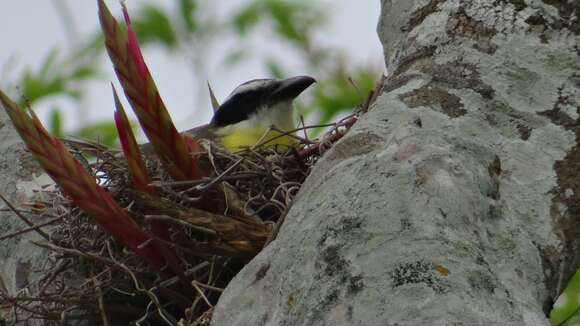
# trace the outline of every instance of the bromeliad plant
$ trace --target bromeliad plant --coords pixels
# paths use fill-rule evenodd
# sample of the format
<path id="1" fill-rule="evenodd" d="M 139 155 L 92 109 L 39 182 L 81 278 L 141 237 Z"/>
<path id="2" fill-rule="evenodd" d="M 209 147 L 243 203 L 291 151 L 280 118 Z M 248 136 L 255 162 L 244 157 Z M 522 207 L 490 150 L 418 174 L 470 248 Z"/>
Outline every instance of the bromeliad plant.
<path id="1" fill-rule="evenodd" d="M 84 317 L 97 315 L 104 324 L 109 320 L 148 320 L 170 324 L 198 325 L 208 322 L 211 310 L 223 288 L 248 259 L 256 255 L 273 236 L 308 172 L 319 156 L 323 145 L 337 141 L 356 120 L 354 115 L 336 124 L 323 141 L 305 141 L 303 146 L 287 156 L 265 148 L 249 150 L 241 154 L 228 153 L 205 142 L 179 133 L 172 122 L 142 55 L 127 9 L 123 7 L 125 26 L 119 25 L 102 0 L 98 0 L 99 17 L 105 40 L 106 48 L 124 92 L 143 130 L 156 154 L 145 157 L 137 143 L 121 102 L 113 87 L 113 96 L 116 109 L 114 117 L 123 153 L 99 145 L 68 141 L 68 145 L 83 150 L 91 147 L 98 163 L 80 162 L 61 141 L 47 132 L 33 111 L 22 109 L 0 90 L 0 101 L 29 150 L 60 189 L 57 197 L 71 200 L 60 205 L 70 207 L 65 235 L 84 237 L 85 225 L 95 223 L 101 227 L 92 240 L 67 242 L 57 238 L 44 246 L 62 255 L 92 262 L 90 274 L 80 288 L 58 287 L 51 296 L 46 293 L 52 284 L 39 284 L 44 305 L 39 311 L 27 305 L 30 318 L 55 318 L 62 322 L 63 316 L 74 307 L 85 313 Z M 23 307 L 16 297 L 0 291 L 0 312 L 7 301 L 10 308 Z M 54 282 L 64 269 L 59 265 L 47 272 L 47 282 Z M 113 309 L 119 301 L 134 309 Z M 74 247 L 78 243 L 91 243 L 92 247 Z M 210 89 L 214 109 L 219 104 Z M 132 254 L 127 255 L 122 246 L 130 249 Z M 363 109 L 375 98 L 369 97 Z M 154 313 L 150 312 L 149 305 L 155 306 Z"/>
<path id="2" fill-rule="evenodd" d="M 152 218 L 149 222 L 149 229 L 145 228 L 131 212 L 120 205 L 109 190 L 102 186 L 95 175 L 97 171 L 87 171 L 84 165 L 73 156 L 61 141 L 49 134 L 33 111 L 22 109 L 4 93 L 0 91 L 0 101 L 29 150 L 36 158 L 44 170 L 60 187 L 61 192 L 95 222 L 109 236 L 130 249 L 148 265 L 157 276 L 149 281 L 139 280 L 137 269 L 127 269 L 138 286 L 153 282 L 159 291 L 145 291 L 158 308 L 157 317 L 170 322 L 169 311 L 172 303 L 182 311 L 198 302 L 197 298 L 211 298 L 210 294 L 193 284 L 192 270 L 199 269 L 200 264 L 191 268 L 190 264 L 200 262 L 193 259 L 187 259 L 180 255 L 171 237 L 170 224 L 165 220 Z M 126 28 L 122 28 L 111 14 L 103 1 L 98 0 L 99 16 L 104 35 L 106 47 L 120 82 L 129 101 L 164 170 L 176 181 L 196 180 L 210 176 L 210 171 L 201 169 L 198 158 L 194 154 L 203 152 L 198 141 L 180 134 L 174 126 L 142 56 L 127 10 L 123 8 Z M 116 109 L 115 120 L 133 189 L 143 205 L 137 209 L 139 215 L 152 217 L 168 210 L 157 190 L 152 186 L 147 167 L 118 96 L 113 88 Z M 231 256 L 236 256 L 236 248 L 242 247 L 246 256 L 253 256 L 265 242 L 270 234 L 270 226 L 249 221 L 252 231 L 261 237 L 260 243 L 249 246 L 228 233 L 230 229 L 238 230 L 245 222 L 239 217 L 233 224 L 222 219 L 217 222 L 207 218 L 212 212 L 203 212 L 201 219 L 213 237 L 201 245 L 208 257 L 214 247 L 221 249 L 226 248 Z M 186 214 L 174 205 L 168 205 L 188 222 L 199 222 L 200 217 L 190 210 Z M 178 294 L 170 288 L 171 284 L 179 284 L 181 288 Z M 8 294 L 3 293 L 0 302 L 9 302 Z M 72 249 L 62 248 L 61 252 L 72 253 Z M 107 261 L 104 257 L 92 257 L 92 259 Z M 60 299 L 65 301 L 71 298 L 64 294 Z M 209 278 L 218 279 L 213 271 Z M 146 304 L 143 308 L 143 315 L 147 315 Z M 209 229 L 216 225 L 220 226 L 217 230 Z M 228 229 L 224 224 L 234 225 Z M 79 255 L 90 255 L 79 251 Z M 53 305 L 47 311 L 54 310 Z"/>
<path id="3" fill-rule="evenodd" d="M 97 184 L 95 177 L 86 171 L 80 162 L 69 153 L 61 141 L 50 135 L 33 112 L 23 110 L 5 94 L 0 91 L 0 101 L 8 113 L 21 137 L 44 169 L 72 201 L 93 218 L 105 230 L 140 256 L 154 268 L 160 270 L 167 265 L 175 267 L 176 259 L 174 251 L 160 241 L 154 241 L 154 237 L 138 225 L 128 212 L 118 205 L 109 193 Z M 202 173 L 190 153 L 202 149 L 197 142 L 178 133 L 170 118 L 144 61 L 126 9 L 123 10 L 127 28 L 122 30 L 102 0 L 99 0 L 99 15 L 106 42 L 106 46 L 120 81 L 142 127 L 167 171 L 177 180 L 188 180 L 201 178 Z M 149 185 L 146 169 L 138 146 L 120 102 L 115 93 L 115 101 L 117 108 L 115 119 L 124 152 L 137 190 L 149 195 L 154 195 L 154 191 Z M 167 239 L 167 226 L 155 222 L 152 226 L 152 233 L 162 239 Z M 172 273 L 176 274 L 180 271 L 173 268 Z"/>

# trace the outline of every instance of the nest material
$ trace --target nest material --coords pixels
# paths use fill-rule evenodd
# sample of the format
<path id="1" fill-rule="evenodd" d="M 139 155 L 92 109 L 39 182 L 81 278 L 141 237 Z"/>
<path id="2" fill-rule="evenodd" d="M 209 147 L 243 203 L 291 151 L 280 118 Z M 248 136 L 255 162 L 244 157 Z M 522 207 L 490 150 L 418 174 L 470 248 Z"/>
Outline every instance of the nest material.
<path id="1" fill-rule="evenodd" d="M 114 321 L 114 325 L 123 325 L 140 320 L 148 324 L 191 325 L 207 325 L 211 319 L 212 309 L 223 289 L 237 272 L 273 238 L 302 183 L 319 156 L 325 143 L 301 145 L 302 155 L 295 149 L 282 154 L 273 148 L 260 148 L 233 154 L 205 142 L 206 151 L 196 154 L 206 169 L 212 171 L 208 178 L 184 182 L 173 182 L 158 160 L 152 157 L 145 157 L 150 177 L 159 196 L 154 199 L 134 190 L 126 161 L 119 152 L 99 145 L 79 142 L 70 142 L 72 149 L 85 165 L 118 202 L 130 212 L 145 229 L 154 221 L 170 224 L 170 241 L 157 238 L 153 241 L 163 241 L 177 252 L 185 273 L 180 277 L 167 277 L 150 268 L 134 253 L 119 244 L 57 190 L 44 192 L 43 214 L 59 216 L 50 231 L 50 242 L 36 244 L 52 251 L 38 281 L 24 288 L 30 297 L 22 294 L 12 298 L 0 290 L 0 311 L 20 312 L 14 320 L 29 319 L 41 319 L 47 324 L 78 320 L 98 324 Z M 326 139 L 340 134 L 344 126 L 338 123 Z M 85 157 L 87 153 L 93 156 L 91 164 Z"/>

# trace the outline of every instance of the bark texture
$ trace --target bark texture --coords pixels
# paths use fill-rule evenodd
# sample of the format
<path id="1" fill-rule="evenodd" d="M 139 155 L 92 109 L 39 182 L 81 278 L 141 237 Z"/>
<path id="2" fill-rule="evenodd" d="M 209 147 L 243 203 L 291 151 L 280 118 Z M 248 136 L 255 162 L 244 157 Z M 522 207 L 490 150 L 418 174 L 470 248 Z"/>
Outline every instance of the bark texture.
<path id="1" fill-rule="evenodd" d="M 30 211 L 30 207 L 22 207 L 26 203 L 32 203 L 33 198 L 39 198 L 35 190 L 39 190 L 42 185 L 53 184 L 46 174 L 41 173 L 37 163 L 29 153 L 25 151 L 23 143 L 13 126 L 4 109 L 0 107 L 0 193 L 14 206 L 20 210 Z M 25 287 L 35 281 L 38 276 L 35 272 L 40 269 L 42 265 L 47 263 L 47 252 L 31 243 L 31 240 L 44 240 L 36 232 L 29 232 L 22 235 L 0 240 L 0 282 L 7 291 L 9 295 L 14 296 Z M 0 201 L 0 236 L 6 236 L 30 227 L 14 215 L 2 201 Z M 32 223 L 39 224 L 47 221 L 46 217 L 28 213 L 23 213 Z M 11 316 L 9 311 L 0 311 L 0 325 L 3 317 L 10 321 Z M 40 321 L 34 322 L 30 321 L 30 325 L 40 324 Z"/>
<path id="2" fill-rule="evenodd" d="M 577 1 L 487 0 L 468 1 L 420 0 L 383 1 L 378 29 L 389 74 L 383 94 L 351 132 L 324 156 L 303 187 L 277 239 L 239 273 L 225 291 L 216 308 L 211 325 L 549 325 L 546 317 L 555 296 L 580 263 L 580 173 L 579 121 L 580 89 L 579 6 Z"/>

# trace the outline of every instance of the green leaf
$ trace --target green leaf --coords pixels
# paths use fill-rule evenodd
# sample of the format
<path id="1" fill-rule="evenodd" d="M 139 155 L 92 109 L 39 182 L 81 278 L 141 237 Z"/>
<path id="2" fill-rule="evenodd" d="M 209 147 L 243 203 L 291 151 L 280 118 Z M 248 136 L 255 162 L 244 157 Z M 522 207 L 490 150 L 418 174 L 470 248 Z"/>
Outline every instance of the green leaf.
<path id="1" fill-rule="evenodd" d="M 40 69 L 39 75 L 44 77 L 48 76 L 51 69 L 56 61 L 57 58 L 60 51 L 58 47 L 54 47 L 49 53 L 43 62 L 41 66 L 41 71 Z"/>
<path id="2" fill-rule="evenodd" d="M 248 58 L 248 53 L 245 48 L 241 47 L 241 48 L 231 50 L 226 56 L 223 61 L 225 65 L 233 66 L 241 63 L 246 59 Z"/>
<path id="3" fill-rule="evenodd" d="M 80 81 L 90 79 L 99 75 L 98 68 L 94 66 L 80 66 L 75 69 L 71 74 L 69 78 L 75 81 Z"/>
<path id="4" fill-rule="evenodd" d="M 259 1 L 254 1 L 249 5 L 243 8 L 241 11 L 234 15 L 233 24 L 239 35 L 244 36 L 248 33 L 250 29 L 257 25 L 260 20 L 260 14 L 262 8 Z"/>
<path id="5" fill-rule="evenodd" d="M 281 64 L 274 59 L 270 58 L 267 62 L 267 68 L 271 76 L 278 79 L 281 79 L 287 76 L 284 69 L 282 68 Z"/>
<path id="6" fill-rule="evenodd" d="M 104 121 L 102 122 L 98 122 L 81 128 L 73 133 L 73 136 L 77 137 L 96 141 L 100 143 L 108 146 L 112 146 L 116 144 L 118 138 L 118 134 L 116 129 L 115 122 Z"/>
<path id="7" fill-rule="evenodd" d="M 52 135 L 56 137 L 61 138 L 63 137 L 62 118 L 62 114 L 58 108 L 53 108 L 50 114 L 49 123 L 49 129 Z"/>
<path id="8" fill-rule="evenodd" d="M 104 37 L 100 31 L 98 32 L 94 32 L 93 35 L 84 38 L 88 41 L 83 42 L 83 44 L 73 52 L 69 59 L 66 60 L 67 63 L 74 64 L 78 64 L 83 61 L 86 65 L 86 60 L 91 60 L 91 64 L 98 65 L 96 58 L 101 52 L 104 52 L 105 48 L 103 45 L 104 41 Z M 125 27 L 121 24 L 121 28 Z"/>
<path id="9" fill-rule="evenodd" d="M 34 75 L 32 71 L 29 69 L 25 71 L 22 82 L 21 82 L 23 94 L 31 104 L 41 98 L 61 93 L 65 93 L 65 82 L 62 78 L 58 77 L 52 79 L 48 79 L 41 75 Z"/>
<path id="10" fill-rule="evenodd" d="M 276 0 L 271 0 L 267 2 L 268 4 L 268 8 L 273 19 L 275 21 L 278 33 L 289 40 L 296 41 L 303 43 L 306 35 L 299 32 L 296 24 L 302 23 L 299 19 L 293 19 L 298 16 L 296 12 L 304 10 L 298 3 L 292 3 Z"/>
<path id="11" fill-rule="evenodd" d="M 74 52 L 70 56 L 63 58 L 59 56 L 58 48 L 55 48 L 49 52 L 38 71 L 34 71 L 28 68 L 24 71 L 21 82 L 22 91 L 25 98 L 31 103 L 36 102 L 47 97 L 59 95 L 65 95 L 78 100 L 84 95 L 81 86 L 78 82 L 94 78 L 98 75 L 98 61 L 88 56 L 95 56 L 95 54 L 88 51 L 83 47 Z"/>
<path id="12" fill-rule="evenodd" d="M 266 4 L 266 9 L 274 24 L 276 33 L 283 39 L 285 39 L 303 48 L 310 48 L 310 40 L 315 28 L 320 26 L 326 22 L 324 12 L 318 9 L 313 2 L 307 1 L 269 0 L 265 2 Z"/>
<path id="13" fill-rule="evenodd" d="M 580 325 L 580 268 L 579 268 L 568 284 L 563 293 L 557 299 L 550 314 L 551 326 L 569 326 Z"/>
<path id="14" fill-rule="evenodd" d="M 354 84 L 358 87 L 356 88 L 349 82 L 347 74 L 340 69 L 334 72 L 333 77 L 320 82 L 317 86 L 314 93 L 314 106 L 321 116 L 319 123 L 327 123 L 333 120 L 337 115 L 347 111 L 354 111 L 356 107 L 362 104 L 370 90 L 374 87 L 375 75 L 373 70 L 365 68 L 361 68 L 357 71 L 353 72 L 354 77 L 352 77 Z"/>
<path id="15" fill-rule="evenodd" d="M 189 34 L 194 33 L 198 29 L 198 25 L 194 18 L 195 13 L 197 9 L 197 2 L 194 0 L 180 0 L 180 13 L 187 31 Z"/>
<path id="16" fill-rule="evenodd" d="M 171 20 L 167 14 L 160 8 L 150 5 L 145 5 L 142 9 L 139 16 L 133 20 L 133 25 L 137 34 L 139 41 L 143 44 L 154 42 L 158 42 L 170 49 L 175 49 L 177 45 L 177 36 L 171 24 Z"/>

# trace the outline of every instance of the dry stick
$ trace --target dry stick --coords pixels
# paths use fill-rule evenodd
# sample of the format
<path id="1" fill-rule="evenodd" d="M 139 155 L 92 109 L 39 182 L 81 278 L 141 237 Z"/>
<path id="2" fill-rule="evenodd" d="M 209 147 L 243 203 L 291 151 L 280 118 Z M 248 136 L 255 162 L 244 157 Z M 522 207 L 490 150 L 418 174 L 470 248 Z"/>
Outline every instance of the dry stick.
<path id="1" fill-rule="evenodd" d="M 110 277 L 111 269 L 112 268 L 106 267 L 100 272 L 94 275 L 93 275 L 88 279 L 82 283 L 78 287 L 78 288 L 82 288 L 89 283 L 97 281 L 101 275 L 108 274 L 109 274 Z M 126 295 L 130 296 L 133 294 L 128 294 Z M 112 284 L 111 287 L 113 287 Z"/>
<path id="2" fill-rule="evenodd" d="M 282 213 L 280 217 L 274 226 L 272 233 L 265 243 L 264 247 L 265 247 L 277 238 L 278 235 L 281 227 L 285 220 L 285 219 L 288 212 L 286 209 L 286 211 Z"/>
<path id="3" fill-rule="evenodd" d="M 34 208 L 30 210 L 18 209 L 16 210 L 21 213 L 32 214 L 37 214 L 36 210 L 37 211 L 41 211 L 44 209 Z M 0 212 L 13 212 L 13 210 L 9 208 L 0 208 Z M 31 206 L 34 205 L 30 203 L 30 205 L 27 203 L 23 203 L 20 205 L 25 206 Z M 52 214 L 49 215 L 53 216 Z"/>
<path id="4" fill-rule="evenodd" d="M 303 129 L 304 135 L 304 139 L 307 139 L 308 141 L 308 135 L 306 131 L 306 126 L 304 120 L 304 118 L 301 114 L 300 117 L 300 121 Z"/>
<path id="5" fill-rule="evenodd" d="M 202 289 L 196 284 L 198 282 L 192 282 L 192 286 L 194 286 L 194 287 L 198 292 L 204 300 L 208 306 L 213 308 L 213 306 L 209 301 Z"/>
<path id="6" fill-rule="evenodd" d="M 288 182 L 286 183 L 280 184 L 275 190 L 269 201 L 276 204 L 280 206 L 281 210 L 281 212 L 285 211 L 287 208 L 287 204 L 285 199 L 285 203 L 283 203 L 276 199 L 275 198 L 279 191 L 282 191 L 283 187 L 290 183 L 295 183 L 293 182 Z"/>
<path id="7" fill-rule="evenodd" d="M 246 162 L 247 164 L 252 166 L 256 169 L 266 172 L 267 172 L 265 166 L 264 166 L 261 164 L 254 162 L 251 160 L 247 160 Z M 247 149 L 247 152 L 250 152 L 262 161 L 262 162 L 266 160 L 267 159 L 258 152 L 253 150 Z"/>
<path id="8" fill-rule="evenodd" d="M 213 236 L 217 236 L 217 232 L 213 230 L 204 227 L 198 226 L 192 224 L 179 219 L 177 219 L 167 215 L 145 215 L 145 220 L 148 221 L 155 220 L 167 222 L 181 226 L 184 226 L 200 232 L 209 235 Z"/>
<path id="9" fill-rule="evenodd" d="M 107 242 L 107 248 L 109 252 L 111 259 L 82 252 L 76 249 L 70 249 L 57 246 L 49 243 L 45 244 L 32 241 L 32 243 L 38 246 L 51 250 L 58 252 L 62 252 L 70 254 L 76 255 L 98 261 L 107 265 L 111 268 L 124 271 L 128 273 L 132 278 L 134 283 L 137 282 L 136 276 L 130 270 L 127 266 L 119 262 L 112 257 L 112 251 Z M 146 294 L 149 298 L 153 300 L 152 296 L 155 298 L 157 303 L 159 303 L 159 301 L 155 295 L 148 290 L 135 286 L 138 291 Z M 156 305 L 157 307 L 161 309 L 161 305 Z M 91 299 L 87 302 L 93 302 Z M 155 289 L 158 287 L 154 287 L 151 289 Z"/>
<path id="10" fill-rule="evenodd" d="M 100 263 L 105 264 L 110 267 L 119 270 L 125 270 L 117 266 L 116 261 L 100 256 L 98 256 L 83 252 L 77 249 L 73 249 L 61 247 L 50 243 L 42 243 L 34 241 L 30 242 L 42 248 L 61 253 L 64 253 L 78 256 L 99 262 Z"/>
<path id="11" fill-rule="evenodd" d="M 100 316 L 104 326 L 108 326 L 109 324 L 108 320 L 109 320 L 105 309 L 105 305 L 103 295 L 100 284 L 99 283 L 97 279 L 93 279 L 97 292 L 98 296 L 98 306 L 100 314 Z"/>
<path id="12" fill-rule="evenodd" d="M 217 280 L 221 277 L 222 273 L 225 269 L 226 265 L 229 260 L 227 260 L 222 264 L 221 268 L 212 280 L 212 276 L 217 268 L 215 267 L 216 263 L 216 257 L 214 256 L 213 255 L 211 267 L 208 279 L 208 283 L 213 283 L 213 280 Z M 194 300 L 194 301 L 191 306 L 191 311 L 195 311 L 194 310 L 201 298 L 201 295 Z"/>
<path id="13" fill-rule="evenodd" d="M 210 285 L 199 282 L 199 281 L 194 280 L 193 279 L 192 284 L 195 284 L 202 288 L 216 292 L 221 293 L 225 290 L 222 288 L 215 287 Z"/>
<path id="14" fill-rule="evenodd" d="M 206 261 L 203 262 L 188 270 L 184 273 L 185 276 L 189 276 L 196 272 L 200 271 L 202 269 L 206 268 L 210 263 Z M 160 288 L 161 287 L 168 287 L 174 284 L 178 281 L 179 281 L 178 277 L 173 277 L 171 278 L 163 281 L 159 283 Z"/>
<path id="15" fill-rule="evenodd" d="M 301 184 L 297 184 L 297 185 L 285 189 L 284 202 L 287 207 L 291 206 L 292 203 L 294 199 L 294 197 L 299 190 L 301 186 Z"/>
<path id="16" fill-rule="evenodd" d="M 352 78 L 352 77 L 349 76 L 347 79 L 350 84 L 355 90 L 358 96 L 360 101 L 362 101 L 362 93 L 359 88 L 356 84 Z"/>
<path id="17" fill-rule="evenodd" d="M 267 136 L 270 131 L 273 131 L 274 127 L 272 126 L 270 126 L 261 136 L 258 140 L 253 146 L 249 147 L 248 148 L 248 149 L 253 151 L 254 150 L 257 148 L 261 147 L 264 144 L 270 141 L 272 141 L 272 139 L 270 139 L 264 143 L 263 142 L 264 140 Z M 285 136 L 283 133 L 279 138 L 283 136 Z M 290 134 L 289 132 L 288 135 Z"/>
<path id="18" fill-rule="evenodd" d="M 242 162 L 244 161 L 244 158 L 241 158 L 238 160 L 219 175 L 216 177 L 209 183 L 206 185 L 201 186 L 197 186 L 200 188 L 195 190 L 203 190 L 208 188 L 220 181 L 221 181 L 223 177 L 227 175 L 230 172 Z"/>
<path id="19" fill-rule="evenodd" d="M 129 297 L 131 297 L 135 296 L 135 293 L 130 292 L 120 289 L 113 285 L 110 286 L 111 290 L 112 290 L 119 293 Z"/>
<path id="20" fill-rule="evenodd" d="M 189 309 L 193 312 L 197 306 L 200 300 L 201 300 L 201 296 L 197 296 L 194 300 L 190 308 Z"/>
<path id="21" fill-rule="evenodd" d="M 209 272 L 207 282 L 208 284 L 212 284 L 213 282 L 213 276 L 215 268 L 215 262 L 216 258 L 214 255 L 211 260 L 211 263 Z"/>
<path id="22" fill-rule="evenodd" d="M 4 301 L 11 301 L 15 303 L 20 301 L 31 302 L 39 302 L 56 303 L 60 303 L 67 304 L 65 303 L 85 304 L 94 302 L 92 299 L 76 299 L 57 297 L 12 297 L 4 296 Z M 22 306 L 19 307 L 23 308 Z"/>
<path id="23" fill-rule="evenodd" d="M 366 100 L 361 109 L 362 113 L 367 112 L 370 106 L 371 102 L 375 96 L 375 91 L 373 90 L 371 90 L 368 95 Z"/>
<path id="24" fill-rule="evenodd" d="M 386 81 L 386 76 L 382 74 L 379 80 L 376 84 L 374 88 L 368 93 L 366 100 L 361 107 L 361 108 L 360 112 L 364 113 L 368 112 L 368 108 L 369 109 L 371 104 L 373 104 L 382 93 L 383 91 L 384 85 Z"/>
<path id="25" fill-rule="evenodd" d="M 306 130 L 306 127 L 300 128 L 296 128 L 292 130 L 288 131 L 284 131 L 279 129 L 274 126 L 270 126 L 264 133 L 258 141 L 256 145 L 249 148 L 252 150 L 262 147 L 275 140 L 287 136 L 293 138 L 303 143 L 313 144 L 313 142 L 305 138 L 300 137 L 295 135 L 294 133 L 301 130 Z M 270 131 L 275 131 L 279 133 L 279 134 L 265 141 L 264 140 L 267 136 Z M 307 127 L 310 128 L 312 127 Z"/>
<path id="26" fill-rule="evenodd" d="M 12 310 L 14 311 L 14 315 L 13 319 L 14 323 L 13 325 L 20 325 L 22 321 L 38 320 L 43 321 L 58 321 L 62 322 L 64 318 L 61 314 L 57 314 L 56 312 L 47 311 L 43 308 L 36 309 L 23 305 L 18 304 L 18 301 L 15 301 L 13 305 Z M 26 319 L 20 320 L 17 314 L 16 310 L 23 310 L 29 314 Z M 69 303 L 69 301 L 65 301 L 67 302 L 62 303 Z M 53 301 L 49 303 L 54 303 Z M 16 300 L 20 298 L 14 299 Z"/>
<path id="27" fill-rule="evenodd" d="M 71 147 L 75 150 L 82 152 L 86 152 L 90 154 L 97 153 L 114 152 L 119 152 L 119 150 L 111 148 L 94 141 L 81 139 L 69 138 L 59 138 L 59 140 Z"/>
<path id="28" fill-rule="evenodd" d="M 50 314 L 44 311 L 35 309 L 24 305 L 19 304 L 18 301 L 15 301 L 12 307 L 14 317 L 11 319 L 15 321 L 14 325 L 18 324 L 18 322 L 23 320 L 27 321 L 39 319 L 46 320 L 56 321 L 58 317 L 54 314 L 50 315 Z M 30 314 L 26 319 L 20 320 L 17 313 L 18 309 L 22 310 Z"/>
<path id="29" fill-rule="evenodd" d="M 347 126 L 346 122 L 351 118 L 355 118 L 353 124 L 357 121 L 354 115 L 347 116 L 338 123 L 332 123 L 315 125 L 298 128 L 288 131 L 283 131 L 278 129 L 274 127 L 270 127 L 268 131 L 276 131 L 281 134 L 271 138 L 265 142 L 259 143 L 252 148 L 257 148 L 275 140 L 285 136 L 289 136 L 298 140 L 306 144 L 312 145 L 320 145 L 320 141 L 311 141 L 294 135 L 295 132 L 302 130 L 317 128 L 328 127 L 332 126 L 336 128 L 332 131 L 339 131 L 336 129 L 342 126 Z M 260 138 L 264 138 L 267 132 Z M 335 141 L 341 137 L 344 135 L 340 135 Z M 311 155 L 316 154 L 316 152 L 309 154 Z M 352 124 L 349 126 L 348 127 L 352 126 Z M 319 147 L 315 146 L 313 147 Z"/>
<path id="30" fill-rule="evenodd" d="M 344 136 L 344 135 L 354 124 L 358 119 L 353 114 L 340 123 L 336 125 L 337 127 L 331 134 L 327 139 L 328 142 L 333 143 L 337 141 Z M 298 152 L 298 156 L 303 158 L 311 156 L 320 153 L 320 147 L 321 143 L 319 142 L 314 146 L 308 147 Z M 344 127 L 348 130 L 341 132 L 338 128 L 340 127 Z"/>
<path id="31" fill-rule="evenodd" d="M 246 203 L 244 206 L 244 211 L 249 212 L 249 206 L 251 206 L 252 202 L 257 202 L 258 200 L 267 201 L 264 204 L 256 209 L 253 215 L 257 215 L 264 209 L 268 206 L 273 206 L 277 208 L 279 208 L 274 203 L 270 203 L 268 202 L 268 198 L 266 198 L 263 192 L 263 191 L 253 196 L 250 194 L 248 194 L 248 198 Z"/>
<path id="32" fill-rule="evenodd" d="M 212 182 L 213 178 L 203 178 L 198 180 L 173 181 L 167 182 L 153 182 L 148 185 L 150 185 L 158 188 L 163 187 L 167 187 L 192 186 L 199 185 Z M 258 173 L 245 172 L 239 174 L 221 177 L 221 181 L 234 181 L 246 179 L 250 179 L 259 177 L 263 177 L 265 175 Z"/>
<path id="33" fill-rule="evenodd" d="M 110 247 L 110 243 L 107 241 L 107 248 L 109 255 L 110 259 L 114 262 L 130 276 L 134 284 L 136 290 L 143 293 L 147 295 L 153 304 L 155 304 L 158 313 L 161 318 L 169 325 L 173 325 L 173 323 L 167 319 L 172 318 L 165 315 L 165 311 L 161 305 L 156 295 L 151 291 L 157 288 L 155 287 L 148 290 L 142 287 L 141 288 L 141 284 L 133 272 L 124 264 L 118 261 L 113 258 L 113 252 Z"/>
<path id="34" fill-rule="evenodd" d="M 136 326 L 141 326 L 144 321 L 151 315 L 151 310 L 150 312 L 151 306 L 155 304 L 151 301 L 152 302 L 149 302 L 145 310 L 145 311 L 144 315 L 139 318 L 138 320 L 134 321 Z M 169 315 L 169 316 L 162 316 L 162 319 L 166 317 L 168 318 L 163 320 L 168 323 L 170 324 L 168 325 L 177 325 L 177 321 L 173 316 Z M 172 319 L 170 320 L 167 319 Z"/>
<path id="35" fill-rule="evenodd" d="M 34 225 L 28 228 L 23 229 L 12 233 L 0 236 L 0 241 L 27 233 L 31 231 L 35 231 L 41 228 L 54 223 L 63 219 L 65 217 L 58 217 L 47 222 L 39 224 Z"/>
<path id="36" fill-rule="evenodd" d="M 53 280 L 60 274 L 66 270 L 70 264 L 70 262 L 71 261 L 67 260 L 63 262 L 61 260 L 59 267 L 52 271 L 48 278 L 44 278 L 43 282 L 44 284 L 41 288 L 39 292 L 39 296 L 43 296 L 48 287 L 48 286 L 52 285 Z"/>
<path id="37" fill-rule="evenodd" d="M 44 232 L 45 231 L 40 230 L 38 226 L 36 226 L 27 218 L 18 211 L 2 194 L 0 194 L 0 198 L 17 216 L 24 222 L 28 225 L 41 236 L 45 239 L 45 240 L 50 241 L 50 239 L 49 235 Z"/>
<path id="38" fill-rule="evenodd" d="M 158 241 L 164 242 L 167 245 L 172 248 L 176 248 L 182 251 L 191 255 L 198 256 L 205 256 L 206 254 L 191 250 L 190 246 L 185 246 L 180 244 L 175 241 L 169 241 L 156 237 L 154 238 Z"/>

